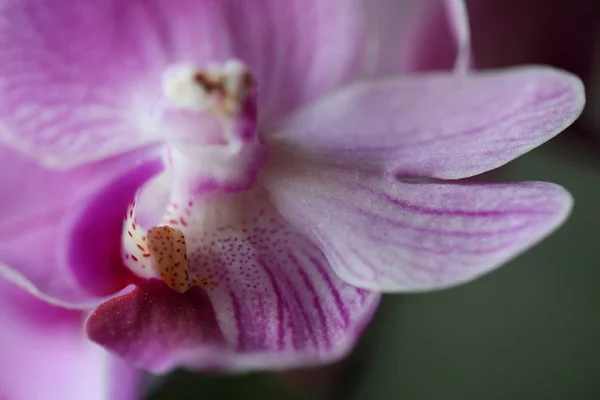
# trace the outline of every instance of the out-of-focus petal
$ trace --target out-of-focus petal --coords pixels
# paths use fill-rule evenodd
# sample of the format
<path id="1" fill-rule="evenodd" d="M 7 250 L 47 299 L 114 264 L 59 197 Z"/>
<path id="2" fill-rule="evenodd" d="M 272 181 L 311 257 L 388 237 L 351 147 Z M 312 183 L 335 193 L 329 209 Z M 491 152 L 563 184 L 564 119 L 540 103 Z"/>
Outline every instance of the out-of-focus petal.
<path id="1" fill-rule="evenodd" d="M 259 109 L 263 120 L 270 122 L 360 76 L 363 72 L 367 33 L 363 0 L 322 1 L 318 0 L 251 0 L 243 2 L 226 0 L 223 5 L 235 55 L 242 58 L 256 74 L 259 90 Z"/>
<path id="2" fill-rule="evenodd" d="M 444 3 L 446 12 L 448 16 L 449 24 L 456 44 L 457 50 L 454 67 L 456 71 L 461 72 L 465 71 L 468 67 L 471 61 L 471 32 L 469 22 L 469 15 L 467 11 L 468 8 L 464 0 L 445 0 Z"/>
<path id="3" fill-rule="evenodd" d="M 156 371 L 164 371 L 180 364 L 199 369 L 231 369 L 240 370 L 297 367 L 331 361 L 341 357 L 350 350 L 378 304 L 379 294 L 345 284 L 333 273 L 321 251 L 283 221 L 263 197 L 248 193 L 238 204 L 239 208 L 231 211 L 238 216 L 236 224 L 225 224 L 214 227 L 203 238 L 188 239 L 188 266 L 191 274 L 200 273 L 215 285 L 202 288 L 195 287 L 182 295 L 168 288 L 161 282 L 141 286 L 130 293 L 101 305 L 88 319 L 87 332 L 94 341 L 116 352 L 137 365 Z"/>
<path id="4" fill-rule="evenodd" d="M 161 73 L 168 64 L 185 62 L 205 68 L 208 63 L 240 58 L 247 62 L 256 75 L 261 93 L 260 108 L 264 118 L 275 118 L 361 75 L 366 45 L 366 26 L 361 0 L 323 2 L 318 0 L 258 1 L 134 0 L 13 0 L 1 2 L 0 11 L 0 119 L 3 125 L 0 140 L 23 153 L 53 168 L 65 168 L 108 157 L 161 139 L 164 133 L 159 131 L 160 109 L 165 106 L 161 91 Z"/>
<path id="5" fill-rule="evenodd" d="M 457 179 L 477 175 L 499 167 L 550 139 L 571 124 L 579 116 L 584 104 L 583 87 L 579 79 L 567 73 L 544 67 L 527 67 L 509 70 L 478 73 L 456 78 L 449 75 L 425 75 L 402 79 L 357 84 L 341 90 L 297 113 L 282 125 L 274 138 L 317 157 L 327 163 L 362 169 L 370 169 L 403 176 L 421 176 L 448 179 Z"/>
<path id="6" fill-rule="evenodd" d="M 459 70 L 465 70 L 470 58 L 470 33 L 464 1 L 460 0 L 365 0 L 365 5 L 369 29 L 369 52 L 367 62 L 367 71 L 370 76 L 395 75 L 401 72 L 411 72 L 429 70 L 451 69 L 454 65 Z"/>
<path id="7" fill-rule="evenodd" d="M 34 399 L 63 400 L 134 400 L 139 398 L 141 387 L 141 376 L 134 370 L 86 338 L 82 330 L 83 314 L 77 311 L 69 311 L 46 304 L 0 279 L 0 349 L 3 361 L 0 365 L 0 398 L 10 400 L 30 400 Z"/>
<path id="8" fill-rule="evenodd" d="M 2 122 L 0 137 L 5 143 L 48 166 L 64 168 L 103 158 L 132 149 L 156 139 L 143 125 L 150 117 L 145 103 L 160 93 L 159 78 L 160 67 L 165 63 L 165 50 L 159 35 L 159 23 L 151 12 L 148 1 L 136 0 L 124 2 L 113 0 L 98 1 L 94 0 L 11 0 L 2 2 L 0 9 L 0 118 Z M 148 80 L 153 78 L 156 84 L 150 85 Z"/>
<path id="9" fill-rule="evenodd" d="M 300 164 L 296 166 L 281 167 L 266 178 L 274 204 L 281 214 L 317 242 L 335 271 L 343 280 L 359 287 L 390 292 L 416 291 L 442 288 L 471 280 L 497 267 L 545 237 L 564 221 L 571 207 L 571 196 L 562 188 L 548 183 L 480 184 L 420 183 L 380 177 L 374 174 L 322 168 Z"/>
<path id="10" fill-rule="evenodd" d="M 108 295 L 122 288 L 127 282 L 119 254 L 121 230 L 127 207 L 139 186 L 162 169 L 161 152 L 156 148 L 147 148 L 73 170 L 61 172 L 47 170 L 9 149 L 0 146 L 0 157 L 5 173 L 0 174 L 0 191 L 9 195 L 0 198 L 0 275 L 40 297 L 51 298 L 58 303 L 90 304 L 98 297 Z"/>

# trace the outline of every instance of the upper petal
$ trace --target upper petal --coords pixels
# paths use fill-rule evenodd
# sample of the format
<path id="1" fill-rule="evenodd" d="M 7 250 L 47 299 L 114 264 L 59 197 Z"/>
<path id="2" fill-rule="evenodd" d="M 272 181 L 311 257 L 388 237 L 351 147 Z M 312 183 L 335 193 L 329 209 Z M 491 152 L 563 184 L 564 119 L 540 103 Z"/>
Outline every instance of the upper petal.
<path id="1" fill-rule="evenodd" d="M 469 23 L 469 16 L 466 3 L 464 0 L 444 0 L 445 11 L 446 11 L 449 22 L 449 29 L 451 30 L 456 46 L 456 56 L 454 60 L 454 66 L 456 71 L 463 72 L 468 68 L 471 61 L 471 31 Z"/>
<path id="2" fill-rule="evenodd" d="M 259 87 L 259 109 L 263 120 L 270 123 L 302 105 L 359 77 L 364 71 L 364 58 L 366 54 L 367 30 L 363 0 L 326 1 L 316 0 L 251 0 L 243 2 L 235 1 L 223 1 L 228 28 L 235 54 L 247 63 L 256 75 Z"/>
<path id="3" fill-rule="evenodd" d="M 4 360 L 0 365 L 0 397 L 4 399 L 17 400 L 45 399 L 52 400 L 79 400 L 83 398 L 93 400 L 133 400 L 139 398 L 141 387 L 141 378 L 137 372 L 87 339 L 81 329 L 83 314 L 77 311 L 69 311 L 48 305 L 5 282 L 0 279 L 0 351 Z"/>
<path id="4" fill-rule="evenodd" d="M 161 102 L 160 76 L 167 63 L 183 60 L 202 65 L 214 59 L 223 59 L 228 47 L 221 43 L 222 25 L 212 1 L 160 1 L 138 0 L 10 0 L 0 4 L 0 118 L 2 125 L 0 140 L 49 166 L 64 168 L 103 158 L 159 140 L 155 113 Z"/>
<path id="5" fill-rule="evenodd" d="M 164 59 L 149 15 L 142 10 L 143 1 L 120 2 L 116 1 L 68 1 L 21 0 L 1 2 L 0 10 L 0 119 L 3 125 L 0 139 L 22 152 L 48 165 L 66 167 L 101 158 L 145 143 L 151 137 L 144 137 L 136 124 L 133 107 L 143 98 L 137 98 L 133 86 L 142 83 Z"/>
<path id="6" fill-rule="evenodd" d="M 461 0 L 366 0 L 365 4 L 369 29 L 369 50 L 367 61 L 368 74 L 372 76 L 395 75 L 401 72 L 408 72 L 438 69 L 451 69 L 454 64 L 459 71 L 464 71 L 470 59 L 470 35 L 465 3 Z"/>
<path id="7" fill-rule="evenodd" d="M 280 218 L 265 198 L 252 193 L 240 198 L 236 209 L 227 211 L 220 200 L 220 213 L 232 212 L 236 217 L 234 222 L 218 224 L 202 237 L 194 237 L 185 228 L 190 274 L 200 274 L 214 283 L 213 287 L 193 288 L 184 294 L 176 293 L 161 282 L 144 284 L 127 295 L 110 301 L 97 308 L 87 321 L 87 332 L 93 340 L 118 353 L 137 365 L 156 371 L 164 371 L 179 365 L 203 369 L 281 369 L 328 362 L 343 356 L 350 350 L 378 304 L 379 294 L 348 285 L 335 276 L 322 252 Z M 203 221 L 195 221 L 191 215 L 185 223 L 190 226 Z M 214 205 L 204 204 L 211 210 Z"/>
<path id="8" fill-rule="evenodd" d="M 0 176 L 0 191 L 9 195 L 0 197 L 0 275 L 38 296 L 60 303 L 86 304 L 93 303 L 98 297 L 111 294 L 122 288 L 127 282 L 120 259 L 120 233 L 127 207 L 139 186 L 162 169 L 161 149 L 151 147 L 68 171 L 50 171 L 7 148 L 0 146 L 0 164 L 4 172 Z"/>
<path id="9" fill-rule="evenodd" d="M 325 2 L 316 0 L 271 1 L 149 0 L 14 0 L 1 2 L 0 11 L 0 116 L 3 126 L 0 132 L 1 141 L 50 167 L 64 168 L 103 158 L 159 140 L 162 136 L 158 129 L 159 110 L 163 105 L 160 74 L 169 63 L 190 63 L 203 67 L 210 63 L 241 57 L 254 70 L 260 85 L 263 119 L 273 119 L 357 77 L 362 71 L 366 39 L 366 31 L 361 0 Z"/>
<path id="10" fill-rule="evenodd" d="M 267 178 L 267 183 L 275 205 L 282 215 L 307 234 L 319 245 L 338 276 L 351 284 L 369 289 L 394 292 L 436 289 L 458 284 L 475 278 L 497 267 L 539 241 L 563 222 L 571 208 L 572 200 L 565 190 L 555 185 L 537 182 L 506 184 L 475 184 L 417 183 L 348 170 L 329 169 L 300 164 L 302 168 L 274 168 Z"/>
<path id="11" fill-rule="evenodd" d="M 583 88 L 580 80 L 572 75 L 546 67 L 522 67 L 508 70 L 477 73 L 458 77 L 448 75 L 424 75 L 401 79 L 356 84 L 341 90 L 297 113 L 285 122 L 275 136 L 276 140 L 306 151 L 328 163 L 378 170 L 391 174 L 456 179 L 480 174 L 502 165 L 548 140 L 567 127 L 579 116 L 584 104 Z"/>

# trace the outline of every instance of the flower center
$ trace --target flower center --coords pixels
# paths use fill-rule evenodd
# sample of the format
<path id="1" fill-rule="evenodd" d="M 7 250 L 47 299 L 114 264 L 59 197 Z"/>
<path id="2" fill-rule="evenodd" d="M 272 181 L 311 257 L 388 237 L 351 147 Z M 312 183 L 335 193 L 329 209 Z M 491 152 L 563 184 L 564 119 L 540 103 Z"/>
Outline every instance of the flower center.
<path id="1" fill-rule="evenodd" d="M 169 162 L 178 178 L 187 178 L 186 184 L 200 192 L 215 190 L 237 191 L 250 188 L 254 182 L 257 174 L 266 162 L 266 148 L 260 137 L 257 127 L 257 93 L 252 76 L 242 63 L 230 60 L 222 65 L 211 65 L 205 69 L 201 70 L 186 64 L 180 64 L 167 68 L 163 75 L 162 86 L 167 104 L 160 111 L 160 124 L 163 135 L 170 145 Z"/>
<path id="2" fill-rule="evenodd" d="M 257 130 L 257 93 L 252 76 L 244 65 L 236 60 L 219 65 L 210 65 L 203 70 L 187 64 L 180 64 L 167 68 L 163 75 L 162 84 L 165 100 L 159 111 L 160 130 L 168 144 L 165 160 L 166 168 L 165 177 L 159 177 L 159 184 L 148 184 L 131 204 L 124 225 L 122 239 L 122 254 L 125 265 L 139 277 L 163 279 L 168 286 L 182 294 L 195 285 L 205 286 L 216 284 L 204 277 L 199 269 L 188 265 L 187 258 L 190 252 L 190 242 L 196 243 L 202 230 L 189 225 L 203 225 L 204 212 L 200 207 L 204 197 L 227 196 L 251 188 L 260 170 L 266 162 L 267 150 Z M 167 194 L 165 203 L 157 207 L 161 192 Z"/>

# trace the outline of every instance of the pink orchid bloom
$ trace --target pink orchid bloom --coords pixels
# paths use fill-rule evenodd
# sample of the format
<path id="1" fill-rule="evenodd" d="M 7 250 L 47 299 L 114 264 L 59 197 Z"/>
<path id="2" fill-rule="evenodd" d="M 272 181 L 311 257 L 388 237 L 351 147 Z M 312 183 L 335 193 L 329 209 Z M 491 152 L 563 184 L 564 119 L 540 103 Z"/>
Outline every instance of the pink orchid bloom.
<path id="1" fill-rule="evenodd" d="M 492 270 L 542 239 L 558 226 L 570 211 L 571 199 L 565 190 L 550 183 L 473 184 L 453 181 L 493 170 L 548 140 L 576 120 L 584 103 L 581 81 L 567 73 L 544 67 L 525 67 L 482 73 L 464 71 L 469 59 L 465 11 L 461 1 L 447 1 L 450 28 L 458 42 L 458 73 L 436 73 L 381 77 L 440 64 L 440 60 L 422 49 L 420 25 L 390 23 L 389 11 L 408 16 L 427 2 L 378 3 L 355 0 L 218 1 L 214 0 L 12 0 L 0 4 L 0 81 L 1 159 L 9 172 L 0 181 L 5 196 L 1 204 L 0 274 L 43 299 L 68 307 L 87 307 L 101 303 L 86 321 L 88 337 L 135 365 L 159 373 L 178 366 L 200 369 L 247 369 L 286 368 L 332 361 L 347 354 L 376 308 L 381 294 L 432 290 L 464 283 Z"/>
<path id="2" fill-rule="evenodd" d="M 4 400 L 33 400 L 38 399 L 85 400 L 137 400 L 141 387 L 140 374 L 120 360 L 86 338 L 81 328 L 85 313 L 52 306 L 32 296 L 19 288 L 0 280 L 0 349 L 3 361 L 0 365 L 0 398 Z"/>

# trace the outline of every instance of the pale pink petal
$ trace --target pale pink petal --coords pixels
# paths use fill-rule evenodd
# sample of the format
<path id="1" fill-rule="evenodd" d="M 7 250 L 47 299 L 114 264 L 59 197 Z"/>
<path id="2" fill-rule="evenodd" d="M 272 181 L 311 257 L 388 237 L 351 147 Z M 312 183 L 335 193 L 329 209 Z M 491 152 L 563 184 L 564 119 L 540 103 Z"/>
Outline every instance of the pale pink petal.
<path id="1" fill-rule="evenodd" d="M 17 288 L 0 280 L 0 351 L 2 355 L 0 366 L 0 398 L 10 400 L 28 400 L 37 399 L 60 400 L 134 400 L 139 398 L 141 387 L 141 376 L 134 370 L 86 338 L 82 330 L 83 314 L 77 311 L 70 311 L 51 306 L 36 299 Z"/>
<path id="2" fill-rule="evenodd" d="M 458 77 L 447 75 L 421 75 L 408 79 L 386 80 L 356 84 L 341 90 L 297 113 L 280 127 L 274 138 L 326 163 L 379 171 L 389 174 L 455 179 L 477 175 L 498 167 L 544 143 L 567 127 L 579 116 L 584 104 L 583 87 L 579 79 L 567 73 L 545 67 L 523 67 L 501 71 L 482 72 Z"/>
<path id="3" fill-rule="evenodd" d="M 87 332 L 93 340 L 139 366 L 160 372 L 181 365 L 197 369 L 224 369 L 243 370 L 297 367 L 322 363 L 340 358 L 350 350 L 378 304 L 379 294 L 348 285 L 337 278 L 321 252 L 282 220 L 262 196 L 247 194 L 234 212 L 240 217 L 235 223 L 218 225 L 201 237 L 186 236 L 189 269 L 192 276 L 197 274 L 211 282 L 208 286 L 193 288 L 184 294 L 179 294 L 158 280 L 141 285 L 130 293 L 101 305 L 87 320 Z M 187 220 L 190 227 L 195 221 Z"/>
<path id="4" fill-rule="evenodd" d="M 0 275 L 43 298 L 50 298 L 59 303 L 88 304 L 98 297 L 108 295 L 121 289 L 128 282 L 119 256 L 120 234 L 127 206 L 140 186 L 162 169 L 161 152 L 156 148 L 147 148 L 73 170 L 61 172 L 47 170 L 9 149 L 0 145 L 0 159 L 5 173 L 0 174 L 0 191 L 9 195 L 0 197 Z"/>
<path id="5" fill-rule="evenodd" d="M 551 184 L 538 182 L 503 184 L 430 183 L 381 177 L 375 174 L 327 168 L 300 163 L 296 166 L 280 166 L 279 170 L 268 175 L 267 182 L 274 204 L 283 216 L 308 235 L 323 251 L 337 274 L 347 282 L 360 287 L 389 292 L 399 292 L 437 289 L 469 281 L 499 266 L 544 238 L 565 220 L 573 201 L 563 188 Z"/>
<path id="6" fill-rule="evenodd" d="M 457 72 L 464 72 L 472 61 L 471 48 L 471 33 L 468 10 L 465 0 L 444 0 L 444 5 L 449 21 L 449 25 L 456 43 L 457 50 L 454 67 Z"/>

